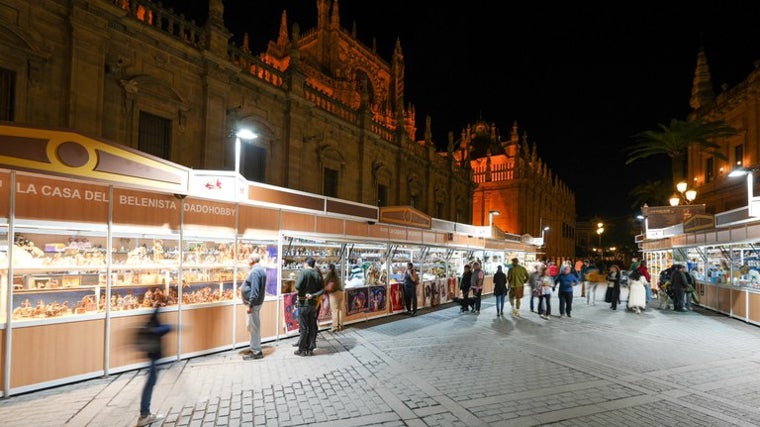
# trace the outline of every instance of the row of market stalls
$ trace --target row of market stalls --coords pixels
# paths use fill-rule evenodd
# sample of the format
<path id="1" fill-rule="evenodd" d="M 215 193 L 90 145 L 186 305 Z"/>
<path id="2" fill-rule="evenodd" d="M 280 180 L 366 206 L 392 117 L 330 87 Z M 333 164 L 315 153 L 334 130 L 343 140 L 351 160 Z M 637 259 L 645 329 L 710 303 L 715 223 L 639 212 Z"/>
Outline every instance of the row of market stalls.
<path id="1" fill-rule="evenodd" d="M 688 205 L 686 206 L 644 208 L 645 224 L 644 232 L 636 239 L 648 264 L 653 282 L 658 280 L 659 272 L 675 263 L 686 265 L 697 282 L 696 288 L 701 306 L 746 322 L 760 325 L 760 218 L 751 216 L 748 206 L 714 215 L 705 215 L 703 205 Z"/>
<path id="2" fill-rule="evenodd" d="M 166 359 L 181 359 L 246 346 L 249 340 L 238 289 L 248 273 L 247 257 L 253 251 L 261 254 L 268 276 L 265 302 L 261 312 L 263 341 L 277 340 L 298 333 L 294 288 L 297 270 L 310 255 L 322 270 L 334 263 L 346 286 L 347 324 L 401 312 L 400 281 L 407 262 L 412 262 L 423 275 L 418 291 L 418 306 L 425 308 L 450 302 L 457 294 L 457 278 L 465 263 L 480 259 L 487 273 L 485 293 L 492 292 L 492 272 L 507 260 L 516 257 L 527 263 L 535 260 L 537 238 L 509 235 L 488 227 L 477 227 L 432 218 L 412 208 L 403 206 L 382 208 L 246 181 L 232 172 L 192 170 L 137 151 L 71 132 L 3 125 L 0 129 L 0 344 L 2 395 L 6 396 L 144 367 L 148 360 L 133 347 L 134 330 L 145 322 L 154 305 L 160 306 L 163 318 L 177 327 L 166 339 Z M 330 324 L 329 303 L 324 299 L 319 323 Z"/>

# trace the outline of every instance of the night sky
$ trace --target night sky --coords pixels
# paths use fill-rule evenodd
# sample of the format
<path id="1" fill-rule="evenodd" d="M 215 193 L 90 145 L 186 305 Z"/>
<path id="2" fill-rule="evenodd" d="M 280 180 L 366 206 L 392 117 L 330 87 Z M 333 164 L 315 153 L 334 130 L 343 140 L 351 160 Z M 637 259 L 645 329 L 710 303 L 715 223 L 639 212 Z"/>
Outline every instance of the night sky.
<path id="1" fill-rule="evenodd" d="M 624 148 L 633 143 L 631 136 L 640 131 L 657 129 L 658 124 L 687 117 L 698 49 L 704 45 L 716 95 L 724 83 L 732 87 L 747 78 L 756 60 L 760 60 L 760 1 L 648 2 L 613 2 L 591 5 L 573 1 L 551 6 L 546 2 L 501 2 L 481 0 L 458 2 L 339 0 L 341 26 L 350 30 L 355 21 L 359 40 L 369 47 L 375 37 L 379 55 L 389 62 L 396 39 L 400 39 L 406 67 L 406 102 L 417 106 L 418 139 L 422 139 L 426 114 L 431 116 L 434 142 L 443 150 L 450 130 L 457 136 L 465 126 L 481 119 L 497 125 L 503 137 L 508 136 L 513 122 L 517 122 L 520 134 L 526 131 L 530 142 L 536 144 L 541 158 L 576 195 L 578 219 L 631 217 L 638 213 L 627 193 L 633 186 L 648 180 L 670 180 L 668 157 L 625 165 Z M 253 53 L 263 52 L 268 41 L 277 38 L 282 11 L 287 10 L 289 25 L 297 21 L 302 32 L 316 27 L 316 0 L 225 0 L 225 20 L 237 46 L 248 31 Z M 206 0 L 164 2 L 204 22 L 207 14 Z"/>

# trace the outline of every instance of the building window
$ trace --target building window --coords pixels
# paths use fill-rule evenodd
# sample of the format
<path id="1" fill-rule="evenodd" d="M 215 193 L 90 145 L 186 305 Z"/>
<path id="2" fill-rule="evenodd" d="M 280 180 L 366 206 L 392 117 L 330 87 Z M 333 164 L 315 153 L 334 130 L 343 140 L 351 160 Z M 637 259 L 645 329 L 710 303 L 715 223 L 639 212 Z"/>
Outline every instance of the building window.
<path id="1" fill-rule="evenodd" d="M 324 195 L 330 197 L 338 197 L 338 171 L 333 169 L 325 168 L 324 171 L 324 180 L 323 184 L 324 190 Z"/>
<path id="2" fill-rule="evenodd" d="M 705 182 L 709 183 L 713 181 L 714 177 L 714 157 L 710 157 L 706 159 L 705 170 Z"/>
<path id="3" fill-rule="evenodd" d="M 410 195 L 409 206 L 411 206 L 413 208 L 415 207 L 416 197 L 415 195 Z"/>
<path id="4" fill-rule="evenodd" d="M 743 145 L 741 144 L 734 147 L 734 167 L 739 167 L 743 166 Z"/>
<path id="5" fill-rule="evenodd" d="M 266 182 L 265 178 L 266 166 L 266 148 L 250 143 L 243 143 L 241 151 L 241 174 L 248 180 L 259 182 Z"/>
<path id="6" fill-rule="evenodd" d="M 165 159 L 170 160 L 171 130 L 171 120 L 167 119 L 141 111 L 139 119 L 138 149 L 143 152 Z"/>
<path id="7" fill-rule="evenodd" d="M 13 121 L 14 119 L 15 91 L 16 79 L 16 72 L 9 70 L 0 68 L 0 120 L 9 121 Z"/>
<path id="8" fill-rule="evenodd" d="M 378 185 L 377 190 L 377 205 L 380 207 L 387 206 L 388 204 L 388 187 L 384 185 Z"/>

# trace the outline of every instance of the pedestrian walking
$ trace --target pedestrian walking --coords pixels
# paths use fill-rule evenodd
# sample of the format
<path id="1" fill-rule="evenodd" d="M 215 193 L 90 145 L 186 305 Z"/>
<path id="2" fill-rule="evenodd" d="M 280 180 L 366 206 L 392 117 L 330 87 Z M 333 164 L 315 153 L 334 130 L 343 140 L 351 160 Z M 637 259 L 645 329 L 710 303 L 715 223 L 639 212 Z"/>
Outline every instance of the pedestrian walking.
<path id="1" fill-rule="evenodd" d="M 642 274 L 637 270 L 633 270 L 629 275 L 629 285 L 628 308 L 638 314 L 642 311 L 646 309 L 646 293 L 645 286 L 646 280 Z"/>
<path id="2" fill-rule="evenodd" d="M 331 310 L 332 324 L 331 331 L 335 332 L 343 330 L 343 319 L 345 311 L 344 288 L 333 263 L 328 264 L 328 271 L 325 280 L 325 288 L 328 295 Z"/>
<path id="3" fill-rule="evenodd" d="M 137 423 L 138 427 L 146 426 L 163 419 L 163 415 L 152 414 L 150 409 L 153 390 L 157 380 L 157 361 L 162 357 L 163 345 L 162 346 L 163 337 L 172 330 L 170 325 L 161 323 L 158 314 L 160 309 L 156 305 L 147 323 L 140 331 L 138 338 L 138 345 L 145 351 L 150 362 L 148 371 L 148 375 L 141 394 L 139 417 Z"/>
<path id="4" fill-rule="evenodd" d="M 505 297 L 507 293 L 507 275 L 502 271 L 502 267 L 503 266 L 499 265 L 496 272 L 493 277 L 494 287 L 494 294 L 496 301 L 497 317 L 503 316 L 503 310 L 505 301 Z"/>
<path id="5" fill-rule="evenodd" d="M 520 317 L 521 300 L 523 296 L 524 286 L 529 279 L 529 275 L 525 267 L 519 264 L 519 258 L 514 258 L 511 260 L 512 264 L 507 275 L 507 281 L 509 285 L 509 298 L 513 316 Z"/>
<path id="6" fill-rule="evenodd" d="M 545 266 L 541 266 L 538 273 L 537 282 L 538 293 L 540 294 L 538 301 L 538 313 L 540 317 L 546 320 L 549 320 L 551 315 L 551 298 L 554 286 L 554 279 L 549 276 L 547 272 L 547 268 Z"/>
<path id="7" fill-rule="evenodd" d="M 539 279 L 541 275 L 540 270 L 546 267 L 542 264 L 538 263 L 534 264 L 534 270 L 530 273 L 528 281 L 531 290 L 530 301 L 530 311 L 535 312 L 534 300 L 540 300 L 543 291 Z"/>
<path id="8" fill-rule="evenodd" d="M 485 274 L 481 268 L 480 262 L 476 261 L 473 264 L 470 287 L 473 293 L 474 305 L 473 313 L 478 314 L 480 313 L 481 303 L 481 299 Z"/>
<path id="9" fill-rule="evenodd" d="M 610 308 L 615 311 L 620 301 L 620 287 L 621 273 L 617 264 L 612 264 L 609 268 L 607 276 L 607 292 L 605 297 L 605 301 L 611 303 Z"/>
<path id="10" fill-rule="evenodd" d="M 573 294 L 574 290 L 573 287 L 578 284 L 578 279 L 572 270 L 572 266 L 566 265 L 554 281 L 555 285 L 559 287 L 558 291 L 560 318 L 566 317 L 571 318 Z"/>

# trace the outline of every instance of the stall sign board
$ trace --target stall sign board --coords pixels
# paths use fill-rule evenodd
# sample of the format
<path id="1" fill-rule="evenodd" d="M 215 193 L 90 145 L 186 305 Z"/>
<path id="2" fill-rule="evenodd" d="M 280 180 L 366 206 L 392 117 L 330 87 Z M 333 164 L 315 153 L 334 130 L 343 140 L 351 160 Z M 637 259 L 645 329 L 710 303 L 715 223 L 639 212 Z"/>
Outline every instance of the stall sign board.
<path id="1" fill-rule="evenodd" d="M 114 189 L 113 196 L 114 201 L 113 214 L 113 223 L 121 225 L 148 226 L 164 228 L 171 230 L 179 229 L 181 206 L 181 200 L 170 194 L 155 193 L 122 189 Z"/>
<path id="2" fill-rule="evenodd" d="M 52 221 L 107 223 L 108 219 L 109 195 L 109 188 L 106 186 L 67 180 L 52 179 L 48 177 L 42 177 L 16 174 L 15 201 L 15 218 Z"/>
<path id="3" fill-rule="evenodd" d="M 234 204 L 188 197 L 183 200 L 183 209 L 184 213 L 183 220 L 183 225 L 187 228 L 198 228 L 219 227 L 228 228 L 234 231 L 235 225 L 236 208 Z"/>

